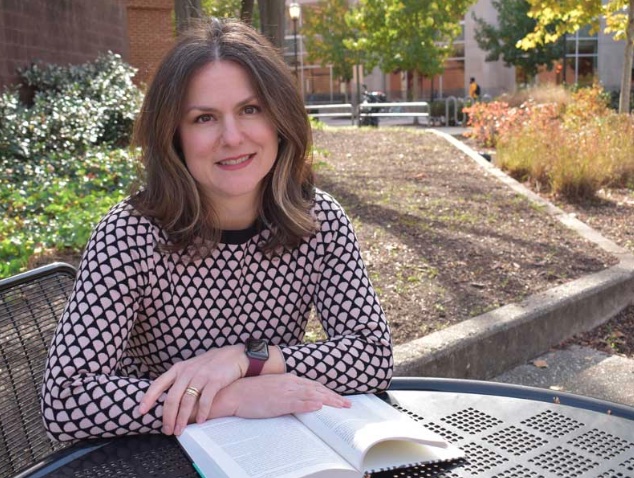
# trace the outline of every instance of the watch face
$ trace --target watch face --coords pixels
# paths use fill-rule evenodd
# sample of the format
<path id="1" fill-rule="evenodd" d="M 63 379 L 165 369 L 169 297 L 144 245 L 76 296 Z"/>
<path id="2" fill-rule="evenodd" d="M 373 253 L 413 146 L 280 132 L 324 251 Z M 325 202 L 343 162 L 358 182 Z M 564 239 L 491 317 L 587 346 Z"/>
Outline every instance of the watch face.
<path id="1" fill-rule="evenodd" d="M 249 338 L 246 343 L 246 352 L 247 356 L 256 359 L 265 361 L 269 359 L 268 345 L 266 341 L 261 339 Z"/>

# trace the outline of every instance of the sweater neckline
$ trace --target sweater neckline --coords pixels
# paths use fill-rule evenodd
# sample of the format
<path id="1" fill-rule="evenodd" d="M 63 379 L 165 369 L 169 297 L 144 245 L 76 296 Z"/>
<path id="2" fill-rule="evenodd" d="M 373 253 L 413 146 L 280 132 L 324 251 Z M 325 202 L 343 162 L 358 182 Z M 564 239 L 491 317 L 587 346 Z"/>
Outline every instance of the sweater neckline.
<path id="1" fill-rule="evenodd" d="M 243 244 L 247 242 L 259 233 L 259 229 L 256 221 L 252 225 L 245 229 L 235 230 L 222 230 L 221 234 L 221 238 L 220 242 L 224 244 L 234 245 L 238 245 Z"/>

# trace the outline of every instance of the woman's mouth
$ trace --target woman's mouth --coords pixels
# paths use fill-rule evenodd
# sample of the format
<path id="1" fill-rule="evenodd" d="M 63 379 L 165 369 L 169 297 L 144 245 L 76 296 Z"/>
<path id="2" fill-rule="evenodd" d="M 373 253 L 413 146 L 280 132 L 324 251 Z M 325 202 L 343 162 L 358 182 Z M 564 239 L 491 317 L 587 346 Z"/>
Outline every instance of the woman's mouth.
<path id="1" fill-rule="evenodd" d="M 232 169 L 243 165 L 253 158 L 255 154 L 249 154 L 245 155 L 220 161 L 217 164 L 222 167 L 230 168 Z"/>

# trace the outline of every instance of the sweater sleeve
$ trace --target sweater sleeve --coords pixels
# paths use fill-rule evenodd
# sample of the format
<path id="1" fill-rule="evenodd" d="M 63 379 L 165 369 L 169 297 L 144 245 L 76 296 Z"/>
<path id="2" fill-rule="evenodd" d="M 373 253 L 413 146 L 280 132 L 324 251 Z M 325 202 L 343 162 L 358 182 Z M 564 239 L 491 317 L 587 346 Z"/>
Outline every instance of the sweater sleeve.
<path id="1" fill-rule="evenodd" d="M 331 198 L 330 209 L 324 210 L 322 223 L 323 255 L 313 299 L 314 305 L 328 337 L 325 341 L 282 348 L 288 371 L 323 383 L 331 389 L 343 394 L 376 392 L 388 388 L 393 371 L 393 363 L 391 337 L 386 318 L 370 281 L 361 255 L 358 241 L 350 221 L 339 205 Z"/>
<path id="2" fill-rule="evenodd" d="M 148 379 L 120 376 L 119 372 L 144 292 L 148 285 L 148 252 L 154 243 L 148 222 L 126 211 L 122 203 L 111 210 L 96 227 L 82 257 L 73 291 L 60 320 L 50 348 L 43 381 L 41 406 L 45 426 L 51 438 L 59 442 L 92 437 L 105 437 L 136 433 L 160 432 L 163 400 L 148 413 L 142 417 L 138 411 L 139 401 L 151 383 Z"/>

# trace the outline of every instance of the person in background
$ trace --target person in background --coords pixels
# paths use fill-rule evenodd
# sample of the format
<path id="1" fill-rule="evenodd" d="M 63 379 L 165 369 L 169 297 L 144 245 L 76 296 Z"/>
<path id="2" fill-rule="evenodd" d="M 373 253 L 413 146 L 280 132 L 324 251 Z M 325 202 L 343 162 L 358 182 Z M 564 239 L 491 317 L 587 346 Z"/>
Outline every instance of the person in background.
<path id="1" fill-rule="evenodd" d="M 58 441 L 142 433 L 180 434 L 186 424 L 220 416 L 265 417 L 316 410 L 324 406 L 349 407 L 345 394 L 377 392 L 388 388 L 393 371 L 392 345 L 387 321 L 368 277 L 352 225 L 338 201 L 314 186 L 310 160 L 311 130 L 304 106 L 287 66 L 263 36 L 241 22 L 211 18 L 187 32 L 162 61 L 147 92 L 134 132 L 144 168 L 143 186 L 107 213 L 95 228 L 82 257 L 74 288 L 51 343 L 42 389 L 42 414 L 49 436 Z M 303 343 L 308 318 L 313 307 L 328 337 L 314 343 Z"/>
<path id="2" fill-rule="evenodd" d="M 475 101 L 479 100 L 481 92 L 480 86 L 479 85 L 476 81 L 474 77 L 470 77 L 469 92 L 469 97 L 474 101 Z"/>

